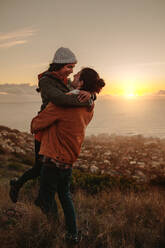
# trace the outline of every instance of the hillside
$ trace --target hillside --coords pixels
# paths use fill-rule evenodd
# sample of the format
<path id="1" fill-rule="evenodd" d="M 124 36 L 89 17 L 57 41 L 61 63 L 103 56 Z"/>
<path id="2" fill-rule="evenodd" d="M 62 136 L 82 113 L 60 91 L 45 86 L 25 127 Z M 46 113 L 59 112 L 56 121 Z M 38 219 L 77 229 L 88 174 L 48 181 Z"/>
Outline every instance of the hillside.
<path id="1" fill-rule="evenodd" d="M 77 214 L 78 226 L 82 233 L 83 239 L 78 247 L 83 248 L 96 248 L 100 247 L 109 248 L 163 248 L 165 244 L 164 232 L 165 228 L 165 210 L 164 187 L 151 187 L 151 184 L 164 185 L 164 177 L 165 141 L 153 138 L 145 138 L 141 136 L 127 137 L 101 135 L 95 136 L 87 137 L 82 147 L 82 151 L 73 171 L 72 188 L 72 194 L 75 204 Z M 0 126 L 0 206 L 0 243 L 2 248 L 60 248 L 74 247 L 66 245 L 64 238 L 64 230 L 65 230 L 63 213 L 58 200 L 59 214 L 59 222 L 53 225 L 38 208 L 34 205 L 34 201 L 38 193 L 38 181 L 28 182 L 21 190 L 18 203 L 13 205 L 9 197 L 9 178 L 20 175 L 24 171 L 34 164 L 34 148 L 32 135 Z"/>
<path id="2" fill-rule="evenodd" d="M 162 182 L 164 185 L 165 177 L 165 140 L 156 138 L 145 138 L 139 135 L 131 137 L 101 134 L 97 136 L 91 136 L 86 138 L 82 147 L 81 153 L 77 161 L 74 165 L 74 168 L 84 172 L 99 175 L 106 175 L 117 178 L 123 177 L 132 179 L 138 183 L 148 183 L 153 182 L 161 184 Z M 0 164 L 1 178 L 16 175 L 28 168 L 28 166 L 32 166 L 34 162 L 34 141 L 33 136 L 27 133 L 24 133 L 17 130 L 2 126 L 0 126 Z"/>

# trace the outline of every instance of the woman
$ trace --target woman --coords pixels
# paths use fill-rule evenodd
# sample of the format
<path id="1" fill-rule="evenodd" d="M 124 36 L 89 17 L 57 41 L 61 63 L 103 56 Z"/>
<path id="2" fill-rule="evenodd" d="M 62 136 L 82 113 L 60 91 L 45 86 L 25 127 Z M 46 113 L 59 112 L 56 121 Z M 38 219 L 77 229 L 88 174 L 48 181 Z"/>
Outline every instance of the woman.
<path id="1" fill-rule="evenodd" d="M 47 71 L 43 73 L 38 76 L 39 82 L 37 91 L 41 93 L 42 103 L 40 111 L 42 111 L 50 101 L 58 106 L 71 107 L 89 106 L 90 102 L 91 94 L 86 91 L 80 91 L 78 96 L 65 94 L 68 93 L 72 87 L 69 82 L 68 77 L 72 72 L 77 62 L 76 56 L 74 54 L 71 50 L 67 48 L 61 47 L 56 52 L 53 58 L 53 60 L 49 67 Z M 12 179 L 10 182 L 10 188 L 9 195 L 12 201 L 15 203 L 17 202 L 18 198 L 19 191 L 21 188 L 28 180 L 37 178 L 40 174 L 42 163 L 42 156 L 38 154 L 40 147 L 40 142 L 42 133 L 38 133 L 35 137 L 35 162 L 34 166 L 23 174 L 20 178 L 16 179 Z"/>
<path id="2" fill-rule="evenodd" d="M 93 108 L 86 107 L 76 108 L 65 108 L 56 106 L 51 103 L 49 103 L 45 109 L 32 120 L 31 128 L 32 134 L 44 129 L 41 141 L 41 145 L 39 154 L 43 156 L 45 161 L 41 169 L 40 188 L 38 197 L 35 203 L 41 208 L 44 213 L 56 219 L 57 215 L 57 205 L 54 196 L 57 191 L 64 213 L 66 226 L 66 239 L 74 243 L 78 243 L 78 235 L 76 222 L 75 211 L 70 192 L 70 180 L 72 172 L 72 166 L 78 157 L 85 134 L 85 130 L 93 116 Z M 92 94 L 99 93 L 102 88 L 105 84 L 96 71 L 90 68 L 84 68 L 74 76 L 74 83 L 79 80 L 82 86 L 82 90 L 88 91 Z"/>

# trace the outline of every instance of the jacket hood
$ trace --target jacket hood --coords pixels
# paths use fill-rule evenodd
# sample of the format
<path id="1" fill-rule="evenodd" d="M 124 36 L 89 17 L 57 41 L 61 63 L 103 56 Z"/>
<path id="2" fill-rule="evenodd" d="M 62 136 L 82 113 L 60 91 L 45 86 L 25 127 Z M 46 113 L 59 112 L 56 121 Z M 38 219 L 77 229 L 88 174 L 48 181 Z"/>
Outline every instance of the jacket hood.
<path id="1" fill-rule="evenodd" d="M 46 72 L 43 72 L 39 74 L 38 75 L 38 80 L 40 80 L 45 74 L 46 73 L 49 71 L 44 71 Z"/>

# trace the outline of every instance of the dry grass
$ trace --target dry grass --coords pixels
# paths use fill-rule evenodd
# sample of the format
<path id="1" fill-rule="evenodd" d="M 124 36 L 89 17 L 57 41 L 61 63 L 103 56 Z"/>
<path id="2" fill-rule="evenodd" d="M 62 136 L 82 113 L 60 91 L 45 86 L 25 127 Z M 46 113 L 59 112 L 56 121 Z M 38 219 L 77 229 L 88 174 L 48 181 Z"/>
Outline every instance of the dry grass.
<path id="1" fill-rule="evenodd" d="M 165 140 L 154 139 L 152 138 L 148 139 L 141 136 L 129 137 L 112 136 L 110 137 L 105 136 L 92 137 L 86 140 L 82 149 L 78 162 L 79 168 L 84 172 L 80 173 L 75 168 L 73 175 L 73 195 L 78 217 L 78 225 L 83 234 L 83 239 L 78 248 L 165 248 Z M 21 150 L 15 151 L 15 134 L 7 135 L 12 130 L 0 126 L 0 132 L 4 130 L 2 137 L 4 138 L 0 146 L 0 248 L 63 248 L 67 247 L 63 239 L 65 231 L 63 212 L 58 201 L 60 224 L 56 225 L 49 222 L 47 219 L 33 203 L 38 191 L 38 185 L 34 182 L 27 183 L 21 191 L 19 201 L 16 205 L 11 202 L 8 196 L 9 187 L 6 181 L 15 176 L 18 176 L 32 164 L 34 159 L 32 138 L 25 134 L 21 134 L 17 131 L 13 131 L 16 135 L 16 139 L 20 134 L 20 148 L 25 146 L 25 154 L 20 153 Z M 99 173 L 95 175 L 90 173 L 90 165 L 98 166 Z M 133 179 L 138 176 L 139 180 L 140 184 L 135 184 Z M 86 170 L 80 167 L 84 165 L 88 166 Z M 9 146 L 4 142 L 9 138 Z M 28 154 L 31 150 L 31 156 Z"/>
<path id="2" fill-rule="evenodd" d="M 78 219 L 78 225 L 84 234 L 84 238 L 78 247 L 83 248 L 105 248 L 165 248 L 165 194 L 164 190 L 153 188 L 152 189 L 139 193 L 132 192 L 132 191 L 125 193 L 115 189 L 108 193 L 103 192 L 96 195 L 88 195 L 80 191 L 74 194 L 74 198 Z M 1 184 L 0 189 L 1 198 L 0 201 L 0 240 L 1 248 L 34 248 L 63 248 L 67 247 L 63 239 L 65 230 L 62 210 L 59 205 L 60 224 L 52 226 L 38 208 L 33 205 L 33 201 L 37 190 L 35 184 L 31 192 L 25 190 L 21 192 L 20 202 L 16 204 L 11 203 L 8 197 L 8 185 Z"/>

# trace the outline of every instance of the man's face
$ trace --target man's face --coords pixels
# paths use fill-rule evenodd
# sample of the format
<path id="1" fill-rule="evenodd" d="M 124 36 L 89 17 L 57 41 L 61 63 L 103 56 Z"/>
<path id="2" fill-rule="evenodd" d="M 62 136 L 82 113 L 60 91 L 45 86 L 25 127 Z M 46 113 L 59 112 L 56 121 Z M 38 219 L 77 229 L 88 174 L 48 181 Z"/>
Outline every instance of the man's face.
<path id="1" fill-rule="evenodd" d="M 78 73 L 77 72 L 74 76 L 73 75 L 74 79 L 72 82 L 72 86 L 75 88 L 80 89 L 82 87 L 83 83 L 83 81 L 79 81 L 80 76 L 81 72 L 80 70 Z"/>
<path id="2" fill-rule="evenodd" d="M 58 73 L 61 74 L 59 75 L 63 77 L 67 77 L 73 72 L 73 68 L 75 67 L 75 64 L 68 64 L 66 65 L 59 70 Z"/>

